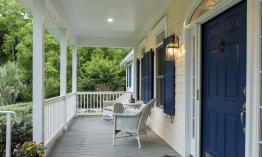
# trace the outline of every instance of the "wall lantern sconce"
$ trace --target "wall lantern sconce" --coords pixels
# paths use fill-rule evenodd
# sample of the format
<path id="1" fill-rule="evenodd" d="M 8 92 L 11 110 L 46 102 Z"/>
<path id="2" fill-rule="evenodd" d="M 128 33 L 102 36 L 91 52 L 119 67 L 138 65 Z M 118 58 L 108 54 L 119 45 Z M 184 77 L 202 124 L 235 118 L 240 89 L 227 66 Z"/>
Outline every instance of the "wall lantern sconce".
<path id="1" fill-rule="evenodd" d="M 166 48 L 166 60 L 169 61 L 176 61 L 174 60 L 178 59 L 179 45 L 179 37 L 175 34 L 173 34 L 164 39 L 164 44 Z"/>

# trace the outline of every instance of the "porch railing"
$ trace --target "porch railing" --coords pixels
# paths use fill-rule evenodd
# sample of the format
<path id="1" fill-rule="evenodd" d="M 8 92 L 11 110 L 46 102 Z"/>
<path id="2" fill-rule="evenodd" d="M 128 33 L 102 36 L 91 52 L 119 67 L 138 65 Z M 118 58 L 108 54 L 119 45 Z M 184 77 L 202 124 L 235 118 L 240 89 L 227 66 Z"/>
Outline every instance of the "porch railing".
<path id="1" fill-rule="evenodd" d="M 117 99 L 117 98 L 125 93 L 125 91 L 115 91 L 117 92 L 109 91 L 103 91 L 101 92 L 78 92 L 77 95 L 77 115 L 101 115 L 103 110 L 103 101 L 112 101 Z"/>
<path id="2" fill-rule="evenodd" d="M 5 115 L 6 117 L 6 148 L 5 157 L 11 157 L 11 119 L 14 114 L 15 116 L 15 112 L 9 111 L 0 111 L 0 115 Z"/>
<path id="3" fill-rule="evenodd" d="M 70 93 L 65 96 L 61 96 L 45 100 L 44 103 L 44 143 L 47 144 L 51 143 L 56 137 L 57 136 L 62 133 L 63 129 L 66 129 L 69 122 L 73 119 L 76 112 L 75 107 L 76 109 L 76 93 Z"/>
<path id="4" fill-rule="evenodd" d="M 52 98 L 44 100 L 44 144 L 49 146 L 53 144 L 57 137 L 62 134 L 63 130 L 66 129 L 70 121 L 77 115 L 101 115 L 103 110 L 103 101 L 111 101 L 115 100 L 126 92 L 122 91 L 112 92 L 103 91 L 105 92 L 84 92 L 72 93 L 62 96 Z M 0 115 L 2 114 L 6 115 L 7 119 L 7 135 L 6 152 L 7 152 L 6 156 L 8 157 L 10 156 L 11 142 L 11 128 L 10 124 L 11 120 L 11 115 L 16 113 L 0 111 Z"/>

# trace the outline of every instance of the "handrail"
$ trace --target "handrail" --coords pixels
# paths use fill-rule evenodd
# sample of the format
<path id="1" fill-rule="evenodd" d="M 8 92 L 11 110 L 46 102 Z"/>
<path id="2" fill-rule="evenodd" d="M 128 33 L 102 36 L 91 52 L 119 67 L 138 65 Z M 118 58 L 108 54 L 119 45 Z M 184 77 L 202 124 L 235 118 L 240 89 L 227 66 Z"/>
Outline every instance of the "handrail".
<path id="1" fill-rule="evenodd" d="M 16 114 L 15 112 L 11 111 L 0 111 L 0 114 L 2 114 L 6 115 L 6 151 L 5 156 L 7 157 L 11 157 L 11 116 Z"/>
<path id="2" fill-rule="evenodd" d="M 111 94 L 124 93 L 129 93 L 125 91 L 85 91 L 83 92 L 77 92 L 77 94 Z"/>
<path id="3" fill-rule="evenodd" d="M 83 92 L 77 92 L 77 115 L 102 115 L 103 113 L 103 105 L 104 101 L 111 101 L 115 100 L 122 95 L 126 93 L 131 93 L 133 92 L 119 91 L 87 91 Z"/>
<path id="4" fill-rule="evenodd" d="M 64 96 L 59 96 L 51 98 L 44 100 L 44 104 L 46 104 L 53 103 L 58 101 L 65 100 L 66 97 L 68 97 L 76 95 L 76 93 L 69 93 Z"/>

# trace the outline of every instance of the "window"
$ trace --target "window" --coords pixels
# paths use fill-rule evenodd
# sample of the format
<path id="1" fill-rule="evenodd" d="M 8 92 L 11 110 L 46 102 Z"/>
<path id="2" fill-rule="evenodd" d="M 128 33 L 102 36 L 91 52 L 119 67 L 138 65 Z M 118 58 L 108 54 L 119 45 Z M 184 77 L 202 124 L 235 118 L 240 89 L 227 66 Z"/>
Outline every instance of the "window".
<path id="1" fill-rule="evenodd" d="M 214 8 L 214 6 L 218 4 L 218 3 L 222 1 L 220 0 L 202 0 L 202 1 L 194 12 L 189 21 L 189 23 L 190 23 L 195 20 L 199 17 L 213 8 Z"/>
<path id="2" fill-rule="evenodd" d="M 156 72 L 157 70 L 156 77 L 156 81 L 157 87 L 156 85 L 157 89 L 156 91 L 157 105 L 158 107 L 163 108 L 164 102 L 164 56 L 163 45 L 159 46 L 156 50 L 156 69 L 157 67 Z"/>
<path id="3" fill-rule="evenodd" d="M 160 45 L 163 41 L 166 35 L 165 36 L 166 33 L 164 29 L 163 31 L 159 33 L 156 37 L 156 45 Z"/>
<path id="4" fill-rule="evenodd" d="M 144 100 L 144 74 L 145 76 L 144 71 L 144 66 L 143 68 L 144 64 L 144 58 L 141 58 L 141 65 L 140 63 L 141 69 L 141 99 Z M 142 52 L 144 52 L 143 50 Z"/>
<path id="5" fill-rule="evenodd" d="M 131 64 L 127 66 L 126 69 L 126 86 L 130 88 L 132 87 L 132 64 Z"/>
<path id="6" fill-rule="evenodd" d="M 154 38 L 155 44 L 155 65 L 156 63 L 155 70 L 155 74 L 156 78 L 155 83 L 156 90 L 155 91 L 156 99 L 156 103 L 157 107 L 162 108 L 163 108 L 164 102 L 164 62 L 165 54 L 163 45 L 163 41 L 167 35 L 167 18 L 165 17 L 160 20 L 160 21 L 153 29 Z"/>

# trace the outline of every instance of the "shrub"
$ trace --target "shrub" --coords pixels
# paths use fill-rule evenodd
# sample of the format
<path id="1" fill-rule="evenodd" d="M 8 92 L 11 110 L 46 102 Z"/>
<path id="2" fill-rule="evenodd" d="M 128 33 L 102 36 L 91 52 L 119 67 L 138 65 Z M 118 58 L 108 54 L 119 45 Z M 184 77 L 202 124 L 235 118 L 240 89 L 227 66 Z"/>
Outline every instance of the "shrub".
<path id="1" fill-rule="evenodd" d="M 101 91 L 106 91 L 104 90 L 114 91 L 122 89 L 125 85 L 125 69 L 122 67 L 120 67 L 117 61 L 106 59 L 102 57 L 104 56 L 95 55 L 97 56 L 92 56 L 91 60 L 83 64 L 79 72 L 79 79 L 78 88 L 82 91 L 94 91 L 92 90 Z"/>
<path id="2" fill-rule="evenodd" d="M 9 62 L 4 65 L 0 66 L 0 106 L 3 105 L 5 105 L 15 103 L 19 93 L 23 87 L 24 86 L 21 81 L 21 78 L 22 76 L 18 68 L 18 65 L 14 62 Z"/>
<path id="3" fill-rule="evenodd" d="M 32 141 L 32 103 L 21 103 L 23 104 L 18 104 L 3 106 L 0 107 L 0 111 L 12 111 L 16 112 L 16 121 L 13 117 L 12 120 L 12 150 L 14 150 L 15 146 L 18 144 L 22 144 L 27 141 Z M 5 152 L 6 132 L 6 124 L 5 126 L 6 120 L 4 116 L 0 116 L 0 156 L 2 156 Z"/>
<path id="4" fill-rule="evenodd" d="M 44 150 L 45 152 L 45 148 L 43 143 L 39 144 L 39 145 L 34 142 L 25 142 L 22 146 L 19 144 L 18 144 L 13 152 L 13 155 L 16 157 L 45 157 Z"/>

